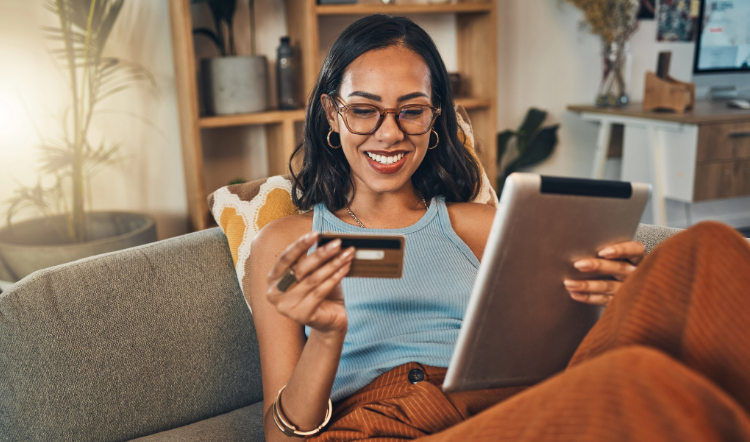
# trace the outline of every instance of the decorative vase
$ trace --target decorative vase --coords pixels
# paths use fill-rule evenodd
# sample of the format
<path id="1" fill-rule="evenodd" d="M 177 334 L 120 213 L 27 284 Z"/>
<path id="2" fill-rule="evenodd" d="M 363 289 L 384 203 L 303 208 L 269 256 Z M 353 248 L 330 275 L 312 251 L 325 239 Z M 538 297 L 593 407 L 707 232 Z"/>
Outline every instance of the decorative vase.
<path id="1" fill-rule="evenodd" d="M 226 115 L 266 111 L 268 107 L 268 64 L 265 56 L 240 56 L 201 59 L 201 73 L 203 78 L 204 94 L 207 115 Z"/>
<path id="2" fill-rule="evenodd" d="M 596 99 L 596 106 L 603 107 L 621 107 L 626 106 L 629 102 L 628 91 L 627 87 L 630 79 L 630 69 L 632 62 L 632 56 L 630 52 L 630 46 L 628 41 L 620 42 L 603 42 L 602 59 L 602 80 L 599 87 Z"/>
<path id="3" fill-rule="evenodd" d="M 17 223 L 0 229 L 0 280 L 15 282 L 37 270 L 73 261 L 91 256 L 120 250 L 157 241 L 155 220 L 148 215 L 126 212 L 91 212 L 85 214 L 88 241 L 80 243 L 63 242 L 57 232 L 66 228 L 65 216 L 61 215 L 49 218 L 38 218 Z"/>

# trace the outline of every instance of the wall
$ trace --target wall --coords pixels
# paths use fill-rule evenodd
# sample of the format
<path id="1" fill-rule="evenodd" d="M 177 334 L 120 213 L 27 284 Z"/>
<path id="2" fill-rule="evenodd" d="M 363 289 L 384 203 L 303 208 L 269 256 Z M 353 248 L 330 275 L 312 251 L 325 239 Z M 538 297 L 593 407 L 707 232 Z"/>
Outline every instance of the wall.
<path id="1" fill-rule="evenodd" d="M 186 204 L 174 83 L 174 75 L 168 14 L 166 0 L 131 0 L 126 2 L 106 49 L 107 54 L 138 63 L 151 72 L 156 84 L 155 94 L 144 88 L 135 88 L 103 101 L 98 109 L 103 112 L 94 118 L 91 138 L 93 142 L 122 143 L 116 164 L 107 167 L 92 179 L 91 201 L 93 210 L 122 210 L 148 213 L 156 218 L 159 239 L 174 236 L 187 232 Z M 16 181 L 27 185 L 36 183 L 35 161 L 39 154 L 40 137 L 50 139 L 59 137 L 61 132 L 58 116 L 66 110 L 66 79 L 47 51 L 56 45 L 42 37 L 41 27 L 57 25 L 56 16 L 42 7 L 43 1 L 0 0 L 0 203 L 9 198 L 16 189 Z M 26 213 L 20 219 L 33 216 L 37 213 Z"/>
<path id="2" fill-rule="evenodd" d="M 565 0 L 498 0 L 499 57 L 498 62 L 498 129 L 515 128 L 520 124 L 528 108 L 533 106 L 549 111 L 549 123 L 561 123 L 559 146 L 551 158 L 533 170 L 540 173 L 564 176 L 589 177 L 592 166 L 598 126 L 583 121 L 576 114 L 566 111 L 566 106 L 572 104 L 591 103 L 596 93 L 600 78 L 599 39 L 579 26 L 582 19 L 581 11 Z M 643 79 L 646 71 L 655 69 L 658 52 L 666 50 L 672 51 L 671 75 L 678 79 L 690 81 L 694 45 L 690 43 L 656 43 L 656 24 L 654 20 L 641 22 L 640 28 L 632 38 L 632 84 L 630 97 L 635 102 L 643 98 Z M 739 227 L 750 225 L 750 198 L 734 199 L 688 205 L 674 201 L 667 201 L 667 216 L 669 225 L 680 227 L 705 219 L 718 219 Z M 619 178 L 619 160 L 609 160 L 605 177 L 612 179 Z"/>

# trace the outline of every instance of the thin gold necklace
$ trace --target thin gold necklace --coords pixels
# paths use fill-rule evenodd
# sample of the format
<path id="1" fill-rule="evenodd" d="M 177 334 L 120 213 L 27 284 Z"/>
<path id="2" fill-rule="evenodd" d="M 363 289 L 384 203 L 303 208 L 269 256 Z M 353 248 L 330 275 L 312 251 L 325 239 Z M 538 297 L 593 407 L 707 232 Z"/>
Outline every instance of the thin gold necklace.
<path id="1" fill-rule="evenodd" d="M 366 228 L 364 225 L 349 208 L 348 204 L 345 204 L 345 207 L 348 213 L 357 224 L 362 228 Z M 421 195 L 420 198 L 426 210 L 429 210 L 426 201 Z"/>

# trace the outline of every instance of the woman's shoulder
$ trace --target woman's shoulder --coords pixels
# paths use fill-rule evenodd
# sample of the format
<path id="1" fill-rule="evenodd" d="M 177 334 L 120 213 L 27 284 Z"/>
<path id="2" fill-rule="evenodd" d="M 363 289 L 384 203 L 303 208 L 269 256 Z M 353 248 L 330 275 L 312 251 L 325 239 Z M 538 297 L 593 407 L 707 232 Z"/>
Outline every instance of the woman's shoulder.
<path id="1" fill-rule="evenodd" d="M 492 222 L 493 219 L 496 212 L 496 208 L 483 203 L 466 202 L 468 203 L 453 202 L 455 203 L 446 203 L 446 205 L 451 221 L 476 221 L 480 220 Z"/>
<path id="2" fill-rule="evenodd" d="M 470 248 L 480 260 L 493 222 L 496 211 L 494 207 L 481 203 L 446 203 L 448 213 L 452 227 L 455 232 Z"/>
<path id="3" fill-rule="evenodd" d="M 303 235 L 311 231 L 313 222 L 313 211 L 307 213 L 286 216 L 272 221 L 262 228 L 253 240 L 252 250 L 260 249 L 261 251 L 273 253 L 284 249 Z"/>

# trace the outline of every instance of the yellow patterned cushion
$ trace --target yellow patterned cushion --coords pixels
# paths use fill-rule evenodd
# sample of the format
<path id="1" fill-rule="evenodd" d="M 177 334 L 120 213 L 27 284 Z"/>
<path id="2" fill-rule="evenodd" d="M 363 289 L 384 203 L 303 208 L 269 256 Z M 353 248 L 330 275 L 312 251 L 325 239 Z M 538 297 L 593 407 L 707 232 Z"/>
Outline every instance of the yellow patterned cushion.
<path id="1" fill-rule="evenodd" d="M 288 176 L 275 176 L 247 183 L 226 186 L 215 191 L 208 198 L 209 206 L 214 218 L 226 235 L 237 274 L 244 293 L 246 284 L 249 284 L 249 273 L 246 268 L 252 241 L 257 233 L 266 225 L 276 219 L 299 212 L 291 200 L 292 184 Z M 481 150 L 481 145 L 473 136 L 473 131 L 466 112 L 461 106 L 456 106 L 458 121 L 466 136 L 464 143 L 476 159 L 476 150 Z M 480 185 L 480 191 L 474 202 L 497 206 L 497 196 L 482 168 L 482 179 Z"/>

